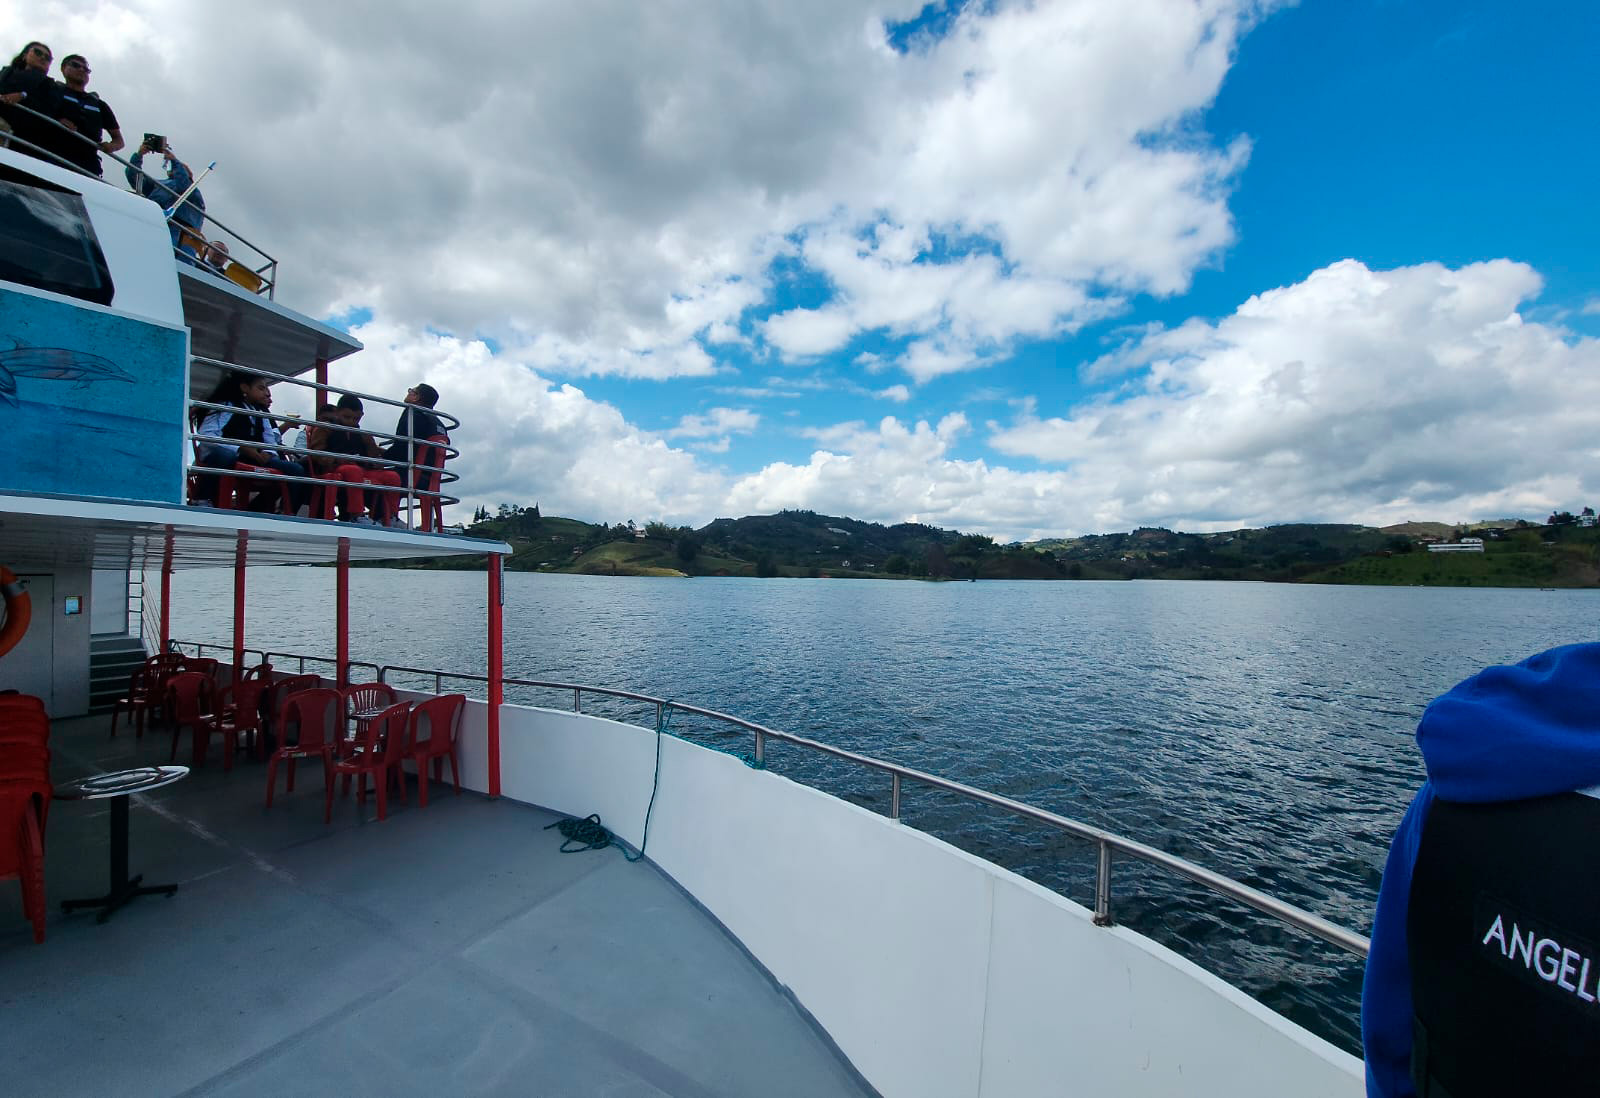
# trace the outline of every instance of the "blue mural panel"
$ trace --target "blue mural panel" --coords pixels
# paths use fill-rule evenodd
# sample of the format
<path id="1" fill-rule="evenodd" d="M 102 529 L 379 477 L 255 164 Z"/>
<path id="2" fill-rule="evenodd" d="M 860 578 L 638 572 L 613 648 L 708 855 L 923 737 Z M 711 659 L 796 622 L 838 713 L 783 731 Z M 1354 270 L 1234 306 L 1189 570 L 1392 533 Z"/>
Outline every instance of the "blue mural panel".
<path id="1" fill-rule="evenodd" d="M 0 287 L 0 438 L 11 459 L 0 464 L 11 468 L 0 475 L 0 489 L 182 503 L 182 448 L 188 330 Z"/>

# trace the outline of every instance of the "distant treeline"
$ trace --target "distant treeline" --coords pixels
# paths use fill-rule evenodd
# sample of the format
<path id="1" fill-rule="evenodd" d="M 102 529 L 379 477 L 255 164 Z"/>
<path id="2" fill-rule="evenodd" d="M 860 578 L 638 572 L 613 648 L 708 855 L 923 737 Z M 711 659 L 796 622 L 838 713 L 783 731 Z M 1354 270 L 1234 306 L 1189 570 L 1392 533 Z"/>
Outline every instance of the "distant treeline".
<path id="1" fill-rule="evenodd" d="M 467 534 L 511 543 L 508 569 L 619 575 L 656 575 L 863 578 L 884 577 L 938 580 L 1049 579 L 1069 580 L 1190 579 L 1468 586 L 1600 586 L 1597 552 L 1600 536 L 1590 511 L 1581 517 L 1562 512 L 1541 526 L 1518 519 L 1468 528 L 1426 523 L 1380 528 L 1349 524 L 1289 524 L 1201 535 L 1157 528 L 1010 545 L 997 544 L 991 537 L 909 523 L 888 526 L 800 510 L 714 521 L 698 529 L 655 522 L 598 524 L 542 515 L 537 507 L 502 506 L 495 514 L 481 508 Z M 1483 538 L 1484 553 L 1429 553 L 1427 543 L 1457 539 L 1468 534 Z M 412 566 L 481 569 L 481 558 L 444 558 Z"/>

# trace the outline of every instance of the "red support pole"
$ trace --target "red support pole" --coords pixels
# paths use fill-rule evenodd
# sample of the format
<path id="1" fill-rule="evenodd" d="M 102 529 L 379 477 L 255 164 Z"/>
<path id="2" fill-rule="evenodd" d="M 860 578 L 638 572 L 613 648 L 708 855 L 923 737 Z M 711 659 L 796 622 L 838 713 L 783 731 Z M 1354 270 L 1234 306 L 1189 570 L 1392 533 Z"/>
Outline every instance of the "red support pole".
<path id="1" fill-rule="evenodd" d="M 160 653 L 165 653 L 168 649 L 170 641 L 170 627 L 171 623 L 170 610 L 171 577 L 173 564 L 174 532 L 169 525 L 166 534 L 161 574 L 159 619 L 160 639 Z"/>
<path id="2" fill-rule="evenodd" d="M 326 391 L 323 387 L 328 384 L 328 360 L 320 357 L 315 360 L 315 381 L 319 387 L 316 394 L 316 401 L 311 418 L 316 420 L 316 408 L 324 404 L 336 403 L 328 399 Z"/>
<path id="3" fill-rule="evenodd" d="M 349 632 L 349 566 L 350 542 L 348 538 L 339 538 L 336 577 L 336 669 L 337 685 L 341 690 L 349 684 L 348 664 L 349 656 L 348 636 Z"/>
<path id="4" fill-rule="evenodd" d="M 247 541 L 249 532 L 241 530 L 238 534 L 235 565 L 233 635 L 233 681 L 236 686 L 240 682 L 243 670 L 245 625 Z"/>
<path id="5" fill-rule="evenodd" d="M 499 797 L 501 792 L 500 709 L 503 702 L 503 662 L 502 639 L 503 599 L 502 560 L 501 554 L 490 554 L 488 560 L 488 700 L 487 727 L 488 792 L 491 797 Z"/>

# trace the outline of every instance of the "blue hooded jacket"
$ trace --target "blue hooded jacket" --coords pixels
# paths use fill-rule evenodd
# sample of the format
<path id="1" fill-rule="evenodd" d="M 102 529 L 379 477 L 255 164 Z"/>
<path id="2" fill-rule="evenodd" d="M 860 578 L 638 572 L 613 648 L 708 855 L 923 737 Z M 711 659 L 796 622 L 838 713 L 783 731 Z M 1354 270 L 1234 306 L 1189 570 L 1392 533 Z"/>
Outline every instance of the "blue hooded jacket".
<path id="1" fill-rule="evenodd" d="M 1556 647 L 1511 666 L 1491 666 L 1452 688 L 1426 708 L 1416 733 L 1429 777 L 1409 807 L 1393 840 L 1380 887 L 1362 995 L 1362 1026 L 1368 1098 L 1405 1098 L 1416 1093 L 1410 1077 L 1412 1003 L 1406 931 L 1412 877 L 1425 820 L 1435 797 L 1458 803 L 1485 803 L 1518 800 L 1584 789 L 1600 784 L 1600 643 Z"/>

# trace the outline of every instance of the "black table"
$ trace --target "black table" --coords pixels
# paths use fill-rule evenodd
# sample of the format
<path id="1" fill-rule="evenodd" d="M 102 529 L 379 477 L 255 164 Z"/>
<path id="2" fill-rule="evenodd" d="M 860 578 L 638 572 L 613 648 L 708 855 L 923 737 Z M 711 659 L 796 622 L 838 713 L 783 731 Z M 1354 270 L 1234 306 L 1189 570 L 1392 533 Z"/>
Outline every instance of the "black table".
<path id="1" fill-rule="evenodd" d="M 179 887 L 175 884 L 142 886 L 142 875 L 128 878 L 129 795 L 159 788 L 188 776 L 189 767 L 170 765 L 138 768 L 89 777 L 55 787 L 54 798 L 66 800 L 88 800 L 111 799 L 110 850 L 110 890 L 102 897 L 62 901 L 63 912 L 83 908 L 101 908 L 96 921 L 102 924 L 118 909 L 137 896 L 160 893 L 171 897 Z"/>

